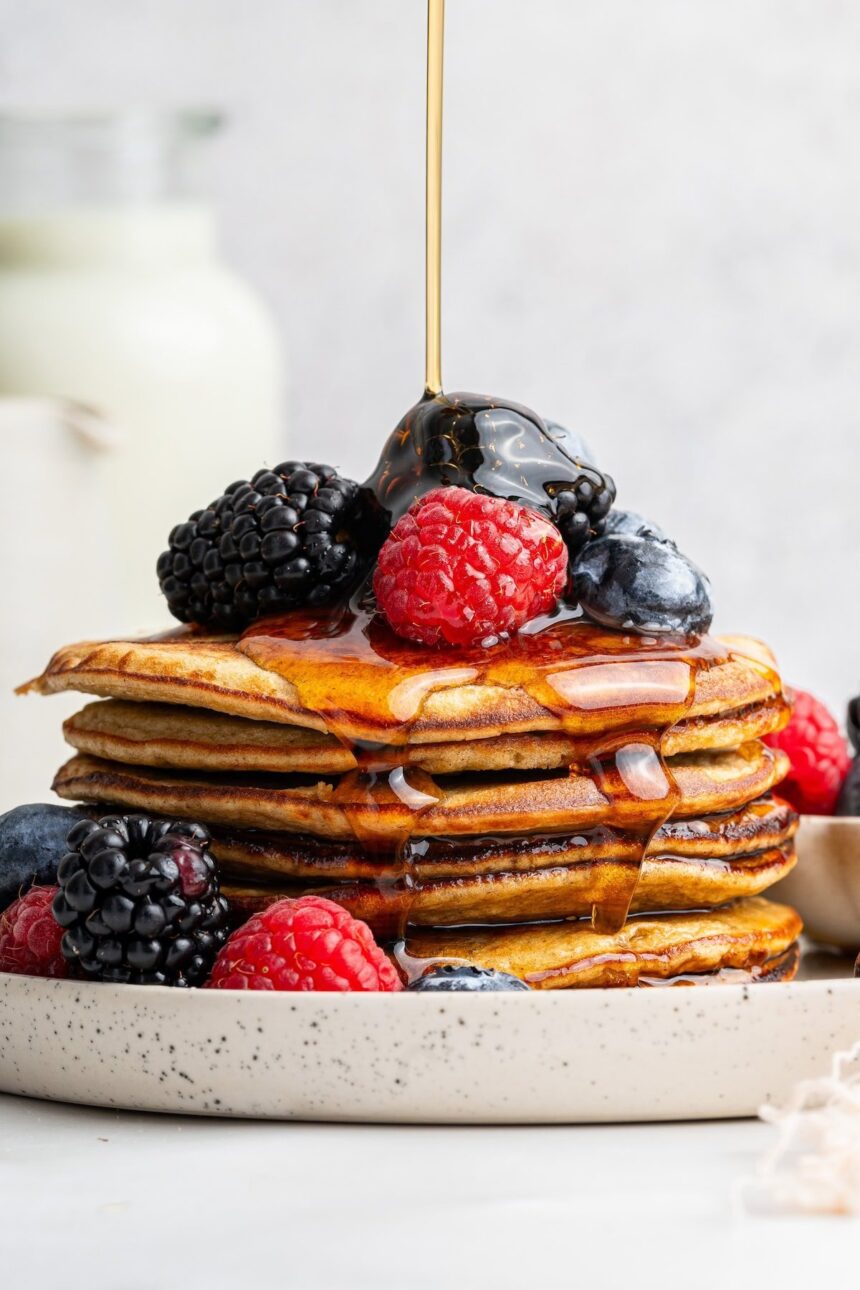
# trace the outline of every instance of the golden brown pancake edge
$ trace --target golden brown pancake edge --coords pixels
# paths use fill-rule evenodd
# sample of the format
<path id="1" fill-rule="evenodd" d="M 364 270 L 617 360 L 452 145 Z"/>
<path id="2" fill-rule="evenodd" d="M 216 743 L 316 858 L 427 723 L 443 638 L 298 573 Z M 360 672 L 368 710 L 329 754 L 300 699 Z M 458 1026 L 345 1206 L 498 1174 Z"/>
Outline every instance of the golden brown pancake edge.
<path id="1" fill-rule="evenodd" d="M 616 935 L 599 935 L 586 922 L 548 923 L 491 929 L 459 928 L 410 933 L 407 951 L 419 958 L 450 958 L 509 973 L 526 981 L 532 988 L 544 989 L 633 986 L 645 978 L 658 981 L 722 970 L 756 968 L 780 957 L 796 943 L 803 926 L 796 911 L 757 896 L 714 911 L 642 916 L 630 919 Z"/>
<path id="2" fill-rule="evenodd" d="M 227 826 L 313 833 L 324 837 L 351 838 L 371 831 L 381 839 L 414 830 L 414 813 L 392 792 L 369 801 L 360 792 L 350 793 L 346 782 L 288 776 L 271 778 L 275 782 L 172 772 L 126 766 L 81 755 L 64 764 L 54 780 L 54 791 L 63 799 L 118 804 Z M 536 778 L 508 775 L 457 778 L 439 785 L 428 780 L 427 791 L 440 797 L 420 813 L 420 834 L 435 836 L 564 831 L 608 823 L 641 827 L 645 818 L 639 801 L 611 802 L 590 776 L 558 773 Z M 683 818 L 736 809 L 766 793 L 785 776 L 786 755 L 755 741 L 737 750 L 682 755 L 668 762 L 680 795 L 673 817 Z M 645 804 L 657 820 L 664 804 L 657 799 Z"/>
<path id="3" fill-rule="evenodd" d="M 266 721 L 284 722 L 319 730 L 326 728 L 324 718 L 304 707 L 292 682 L 257 665 L 236 647 L 236 639 L 201 634 L 190 629 L 171 633 L 168 638 L 130 641 L 81 642 L 58 650 L 42 674 L 21 688 L 21 692 L 53 693 L 69 690 L 128 700 L 176 703 Z M 410 743 L 429 742 L 559 730 L 560 718 L 518 687 L 461 684 L 430 692 L 423 701 L 419 716 L 409 730 Z M 708 717 L 777 699 L 781 691 L 774 660 L 763 644 L 750 637 L 720 638 L 738 654 L 697 672 L 689 718 Z M 577 716 L 583 734 L 606 730 L 608 719 L 625 726 L 638 724 L 633 708 L 610 714 L 596 709 Z M 380 731 L 356 714 L 352 729 L 348 712 L 339 713 L 344 732 L 355 739 L 380 739 Z"/>
<path id="4" fill-rule="evenodd" d="M 189 770 L 338 774 L 357 768 L 351 749 L 330 735 L 290 724 L 258 721 L 177 705 L 110 699 L 91 703 L 65 721 L 63 729 L 67 743 L 81 753 L 125 764 Z M 408 744 L 402 751 L 403 764 L 417 766 L 432 774 L 511 769 L 554 770 L 583 762 L 593 752 L 593 742 L 558 731 L 494 736 L 432 744 Z M 665 734 L 661 745 L 664 756 L 703 750 L 732 749 L 783 727 L 791 712 L 785 700 L 778 698 L 711 717 L 683 720 Z"/>

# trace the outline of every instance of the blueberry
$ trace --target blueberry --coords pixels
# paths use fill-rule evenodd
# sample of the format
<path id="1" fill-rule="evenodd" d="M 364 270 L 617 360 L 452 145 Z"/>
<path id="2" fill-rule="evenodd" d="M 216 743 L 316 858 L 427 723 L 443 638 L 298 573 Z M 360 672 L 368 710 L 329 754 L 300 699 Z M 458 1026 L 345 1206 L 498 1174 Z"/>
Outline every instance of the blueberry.
<path id="1" fill-rule="evenodd" d="M 0 910 L 5 908 L 32 884 L 51 885 L 55 884 L 58 865 L 67 850 L 66 837 L 73 825 L 85 816 L 80 809 L 47 804 L 29 804 L 14 808 L 0 817 Z"/>
<path id="2" fill-rule="evenodd" d="M 860 755 L 854 759 L 844 780 L 836 806 L 836 814 L 842 816 L 860 816 Z"/>
<path id="3" fill-rule="evenodd" d="M 452 965 L 448 964 L 432 970 L 412 983 L 408 988 L 411 992 L 422 993 L 448 992 L 455 991 L 480 992 L 521 991 L 531 989 L 522 979 L 500 971 L 484 969 L 469 965 Z"/>
<path id="4" fill-rule="evenodd" d="M 860 753 L 860 695 L 850 701 L 848 705 L 847 716 L 847 727 L 848 735 L 855 752 Z"/>
<path id="5" fill-rule="evenodd" d="M 625 533 L 617 533 L 597 538 L 586 545 L 573 565 L 572 578 L 574 593 L 585 612 L 599 623 L 614 628 L 635 630 L 644 633 L 702 634 L 707 631 L 712 619 L 709 581 L 699 569 L 672 545 L 649 538 Z"/>
<path id="6" fill-rule="evenodd" d="M 596 466 L 596 462 L 594 454 L 587 442 L 580 434 L 570 431 L 556 422 L 544 418 L 544 423 L 550 438 L 555 442 L 559 444 L 563 451 L 571 457 L 587 465 Z"/>
<path id="7" fill-rule="evenodd" d="M 647 538 L 674 546 L 675 544 L 661 528 L 636 512 L 615 509 L 610 512 L 605 521 L 603 531 L 604 535 L 615 534 L 627 534 Z"/>

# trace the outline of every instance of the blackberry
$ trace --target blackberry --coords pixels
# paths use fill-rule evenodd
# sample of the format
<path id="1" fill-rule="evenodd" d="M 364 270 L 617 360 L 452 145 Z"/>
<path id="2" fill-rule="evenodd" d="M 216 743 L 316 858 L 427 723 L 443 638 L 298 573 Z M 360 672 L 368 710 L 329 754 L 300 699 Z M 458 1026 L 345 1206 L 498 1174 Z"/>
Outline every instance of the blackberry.
<path id="1" fill-rule="evenodd" d="M 77 822 L 67 836 L 68 853 L 60 861 L 57 878 L 60 889 L 52 904 L 55 919 L 64 930 L 62 953 L 86 977 L 118 983 L 190 986 L 202 984 L 228 934 L 228 901 L 220 895 L 216 867 L 208 851 L 210 838 L 206 829 L 195 823 L 154 819 L 144 815 L 112 816 Z"/>
<path id="2" fill-rule="evenodd" d="M 616 499 L 616 486 L 611 476 L 584 462 L 576 461 L 576 475 L 555 486 L 551 495 L 553 499 L 552 516 L 564 539 L 571 556 L 577 554 L 588 541 L 603 533 L 606 519 Z"/>
<path id="3" fill-rule="evenodd" d="M 408 986 L 408 991 L 416 993 L 456 992 L 492 992 L 529 990 L 530 988 L 522 979 L 501 971 L 480 968 L 472 965 L 461 965 L 445 964 L 426 973 Z"/>
<path id="4" fill-rule="evenodd" d="M 365 553 L 360 549 L 372 527 L 361 522 L 363 505 L 358 484 L 342 477 L 328 465 L 288 461 L 271 470 L 263 467 L 248 481 L 233 482 L 221 497 L 171 530 L 168 549 L 158 558 L 157 575 L 171 613 L 181 621 L 235 629 L 262 617 L 298 608 L 326 604 L 352 589 L 362 573 Z"/>

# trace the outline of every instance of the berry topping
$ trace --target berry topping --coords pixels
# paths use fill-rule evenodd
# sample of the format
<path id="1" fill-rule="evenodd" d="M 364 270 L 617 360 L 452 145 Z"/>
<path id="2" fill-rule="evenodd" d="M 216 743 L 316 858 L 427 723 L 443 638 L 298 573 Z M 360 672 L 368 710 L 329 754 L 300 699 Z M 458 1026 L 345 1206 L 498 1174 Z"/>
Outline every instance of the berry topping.
<path id="1" fill-rule="evenodd" d="M 675 633 L 685 635 L 699 635 L 707 631 L 712 620 L 709 581 L 699 569 L 671 544 L 654 538 L 618 532 L 589 541 L 573 564 L 571 575 L 573 594 L 590 617 L 609 627 L 648 633 Z"/>
<path id="2" fill-rule="evenodd" d="M 52 904 L 57 887 L 36 886 L 13 902 L 0 916 L 0 971 L 28 975 L 47 977 L 65 977 L 68 973 L 68 965 L 61 952 L 60 943 L 63 935 L 52 914 Z"/>
<path id="3" fill-rule="evenodd" d="M 0 816 L 0 910 L 4 909 L 24 890 L 35 884 L 46 885 L 55 883 L 58 864 L 66 850 L 66 837 L 73 824 L 86 816 L 79 809 L 47 804 L 28 804 L 14 808 Z"/>
<path id="4" fill-rule="evenodd" d="M 444 965 L 427 972 L 409 985 L 409 991 L 417 993 L 429 993 L 458 991 L 479 992 L 521 991 L 531 989 L 522 979 L 500 971 L 484 969 L 469 965 Z"/>
<path id="5" fill-rule="evenodd" d="M 586 543 L 603 532 L 605 521 L 615 500 L 616 490 L 614 482 L 610 476 L 587 464 L 576 463 L 571 467 L 577 472 L 555 490 L 553 517 L 567 545 L 571 556 L 575 555 Z"/>
<path id="6" fill-rule="evenodd" d="M 776 791 L 801 814 L 831 815 L 834 811 L 841 787 L 850 766 L 850 756 L 846 742 L 826 706 L 810 694 L 801 690 L 793 690 L 794 706 L 790 721 L 783 730 L 765 736 L 766 743 L 785 752 L 790 760 L 790 772 Z"/>
<path id="7" fill-rule="evenodd" d="M 180 821 L 154 820 L 142 815 L 114 816 L 78 822 L 68 834 L 69 852 L 61 860 L 58 873 L 60 887 L 53 904 L 55 921 L 65 930 L 61 951 L 70 962 L 79 964 L 84 976 L 111 982 L 189 986 L 202 983 L 228 934 L 228 905 L 219 888 L 215 864 L 209 852 L 209 834 L 201 825 Z"/>
<path id="8" fill-rule="evenodd" d="M 368 529 L 360 523 L 359 485 L 338 475 L 330 466 L 292 461 L 258 471 L 249 482 L 239 481 L 231 485 L 222 497 L 171 530 L 168 549 L 158 559 L 157 574 L 171 613 L 181 621 L 238 629 L 261 617 L 307 606 L 324 605 L 355 586 L 362 570 L 364 552 L 359 536 Z"/>
<path id="9" fill-rule="evenodd" d="M 397 971 L 375 941 L 369 927 L 335 903 L 321 897 L 307 896 L 296 899 L 283 899 L 267 907 L 234 932 L 219 954 L 207 983 L 208 988 L 283 991 L 329 991 L 394 992 L 403 988 Z"/>
<path id="10" fill-rule="evenodd" d="M 429 645 L 470 645 L 517 630 L 532 618 L 551 609 L 566 585 L 568 554 L 559 533 L 546 519 L 522 505 L 455 487 L 436 489 L 419 499 L 397 523 L 380 551 L 373 584 L 378 605 L 394 631 L 403 637 Z"/>

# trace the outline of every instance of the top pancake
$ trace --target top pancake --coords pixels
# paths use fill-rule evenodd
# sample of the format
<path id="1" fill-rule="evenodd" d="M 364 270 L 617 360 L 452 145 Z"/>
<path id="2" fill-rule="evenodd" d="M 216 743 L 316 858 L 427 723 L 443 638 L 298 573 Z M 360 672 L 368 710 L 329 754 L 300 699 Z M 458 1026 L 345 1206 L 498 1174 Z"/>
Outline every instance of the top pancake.
<path id="1" fill-rule="evenodd" d="M 58 650 L 42 675 L 22 688 L 46 694 L 70 690 L 119 699 L 184 705 L 247 718 L 333 732 L 342 740 L 427 744 L 562 730 L 574 737 L 621 730 L 672 726 L 679 720 L 707 722 L 730 713 L 780 701 L 781 685 L 772 656 L 763 644 L 746 637 L 702 638 L 697 667 L 685 668 L 689 649 L 683 643 L 630 637 L 582 626 L 594 639 L 594 653 L 587 646 L 575 654 L 575 629 L 567 624 L 568 635 L 541 643 L 556 670 L 549 678 L 544 668 L 536 684 L 526 684 L 516 642 L 483 651 L 480 660 L 473 651 L 412 650 L 407 667 L 387 659 L 375 649 L 357 662 L 350 653 L 323 655 L 317 641 L 290 641 L 285 655 L 264 638 L 250 641 L 181 629 L 157 640 L 87 642 Z M 396 731 L 378 696 L 383 690 L 402 718 Z M 628 642 L 635 659 L 623 657 Z"/>

